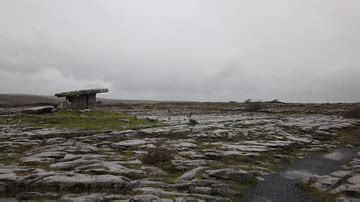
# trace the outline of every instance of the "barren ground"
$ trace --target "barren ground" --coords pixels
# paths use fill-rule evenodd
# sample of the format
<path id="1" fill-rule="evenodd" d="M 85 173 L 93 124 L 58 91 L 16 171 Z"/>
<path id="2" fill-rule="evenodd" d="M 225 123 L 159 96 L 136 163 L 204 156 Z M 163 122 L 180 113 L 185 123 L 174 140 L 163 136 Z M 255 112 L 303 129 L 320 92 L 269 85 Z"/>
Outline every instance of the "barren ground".
<path id="1" fill-rule="evenodd" d="M 263 110 L 256 112 L 245 112 L 243 103 L 150 103 L 148 104 L 119 104 L 98 106 L 99 114 L 84 113 L 69 116 L 65 113 L 60 118 L 49 115 L 19 116 L 21 109 L 8 107 L 0 109 L 0 188 L 1 200 L 38 199 L 48 199 L 69 201 L 92 200 L 169 201 L 241 201 L 270 175 L 280 171 L 284 167 L 303 158 L 329 154 L 332 159 L 342 154 L 330 153 L 338 148 L 357 148 L 360 143 L 360 122 L 352 119 L 345 119 L 340 116 L 352 104 L 296 104 L 266 103 Z M 295 188 L 304 191 L 311 200 L 319 200 L 318 196 L 337 198 L 359 198 L 360 176 L 358 168 L 360 164 L 355 152 L 354 158 L 340 162 L 345 165 L 338 170 L 347 174 L 311 174 L 295 179 L 303 184 Z M 155 147 L 164 152 L 174 152 L 173 159 L 162 161 L 156 158 L 154 163 L 147 162 L 145 154 Z M 83 124 L 91 124 L 88 128 Z"/>

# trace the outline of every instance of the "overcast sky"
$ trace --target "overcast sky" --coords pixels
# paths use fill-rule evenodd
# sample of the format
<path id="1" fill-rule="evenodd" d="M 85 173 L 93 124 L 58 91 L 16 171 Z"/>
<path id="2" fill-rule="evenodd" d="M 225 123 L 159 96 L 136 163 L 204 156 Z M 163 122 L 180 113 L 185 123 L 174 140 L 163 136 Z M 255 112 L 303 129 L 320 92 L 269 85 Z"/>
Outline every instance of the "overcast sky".
<path id="1" fill-rule="evenodd" d="M 224 101 L 234 100 L 241 101 L 250 98 L 257 100 L 278 99 L 284 101 L 313 102 L 343 102 L 360 101 L 360 0 L 149 0 L 0 0 L 0 93 L 53 94 L 60 91 L 97 87 L 107 87 L 111 90 L 105 97 L 125 99 Z"/>

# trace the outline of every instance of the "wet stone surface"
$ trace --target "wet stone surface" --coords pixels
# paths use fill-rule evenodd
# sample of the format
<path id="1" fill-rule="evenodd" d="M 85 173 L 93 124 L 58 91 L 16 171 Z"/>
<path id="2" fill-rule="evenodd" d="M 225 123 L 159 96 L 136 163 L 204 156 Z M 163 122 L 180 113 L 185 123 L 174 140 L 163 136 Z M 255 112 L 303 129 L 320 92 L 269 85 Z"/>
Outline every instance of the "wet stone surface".
<path id="1" fill-rule="evenodd" d="M 289 160 L 306 157 L 310 152 L 336 148 L 337 144 L 326 141 L 342 130 L 357 126 L 357 122 L 330 115 L 310 115 L 300 114 L 292 115 L 253 113 L 240 113 L 198 114 L 190 116 L 199 123 L 192 126 L 188 124 L 190 117 L 185 114 L 168 115 L 162 111 L 152 111 L 151 116 L 144 112 L 131 112 L 139 117 L 156 118 L 164 123 L 160 127 L 120 131 L 91 132 L 63 129 L 42 129 L 16 126 L 0 125 L 0 192 L 2 198 L 21 199 L 51 199 L 69 201 L 89 200 L 190 201 L 236 201 L 241 199 L 257 182 L 274 171 L 276 167 Z M 318 176 L 315 186 L 323 190 L 339 193 L 343 196 L 359 196 L 360 177 L 358 175 L 359 159 L 355 158 L 350 165 L 339 171 L 327 176 Z M 175 158 L 166 164 L 146 165 L 142 158 L 149 148 L 155 148 L 159 141 L 165 147 L 176 150 Z M 340 154 L 330 154 L 325 158 L 336 159 L 341 158 Z M 332 188 L 340 179 L 343 183 L 340 187 Z"/>

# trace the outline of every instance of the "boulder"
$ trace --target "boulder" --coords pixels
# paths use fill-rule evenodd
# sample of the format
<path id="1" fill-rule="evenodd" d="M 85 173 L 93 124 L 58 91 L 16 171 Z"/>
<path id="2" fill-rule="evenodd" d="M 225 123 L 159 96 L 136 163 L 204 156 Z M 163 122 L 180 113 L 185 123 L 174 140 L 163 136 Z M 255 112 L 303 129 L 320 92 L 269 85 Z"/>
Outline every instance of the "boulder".
<path id="1" fill-rule="evenodd" d="M 28 108 L 23 110 L 22 113 L 29 114 L 40 114 L 51 113 L 55 111 L 57 109 L 53 106 L 38 106 L 40 107 L 36 107 Z"/>

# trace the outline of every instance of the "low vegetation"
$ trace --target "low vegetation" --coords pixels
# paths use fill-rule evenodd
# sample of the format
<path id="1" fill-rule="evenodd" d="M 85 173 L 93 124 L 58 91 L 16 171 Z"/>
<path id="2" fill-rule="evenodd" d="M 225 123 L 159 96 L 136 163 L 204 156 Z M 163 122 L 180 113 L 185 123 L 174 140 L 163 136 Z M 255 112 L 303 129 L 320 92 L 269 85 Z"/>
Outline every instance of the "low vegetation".
<path id="1" fill-rule="evenodd" d="M 144 154 L 141 158 L 141 160 L 144 164 L 157 165 L 165 164 L 169 162 L 174 159 L 175 155 L 176 155 L 176 151 L 165 147 L 162 141 L 160 141 L 154 146 L 156 147 L 147 149 L 146 154 Z"/>
<path id="2" fill-rule="evenodd" d="M 0 124 L 5 124 L 6 123 L 6 119 L 4 117 L 0 117 Z"/>
<path id="3" fill-rule="evenodd" d="M 352 108 L 344 113 L 344 117 L 349 118 L 355 118 L 359 119 L 360 117 L 360 105 L 357 106 Z"/>
<path id="4" fill-rule="evenodd" d="M 158 122 L 150 121 L 146 119 L 139 119 L 135 116 L 124 114 L 97 111 L 89 112 L 83 112 L 59 111 L 51 114 L 35 115 L 21 114 L 13 117 L 9 119 L 9 123 L 15 125 L 22 125 L 34 127 L 47 128 L 51 127 L 60 128 L 80 129 L 90 131 L 116 130 L 135 129 L 148 127 L 155 126 L 159 124 Z"/>
<path id="5" fill-rule="evenodd" d="M 260 110 L 264 108 L 262 103 L 259 101 L 252 102 L 251 100 L 249 101 L 250 100 L 246 100 L 244 104 L 245 104 L 245 106 L 244 110 L 247 112 L 255 112 Z"/>
<path id="6" fill-rule="evenodd" d="M 14 103 L 6 101 L 1 101 L 0 99 L 0 107 L 6 108 L 7 107 L 13 107 L 16 105 Z"/>

